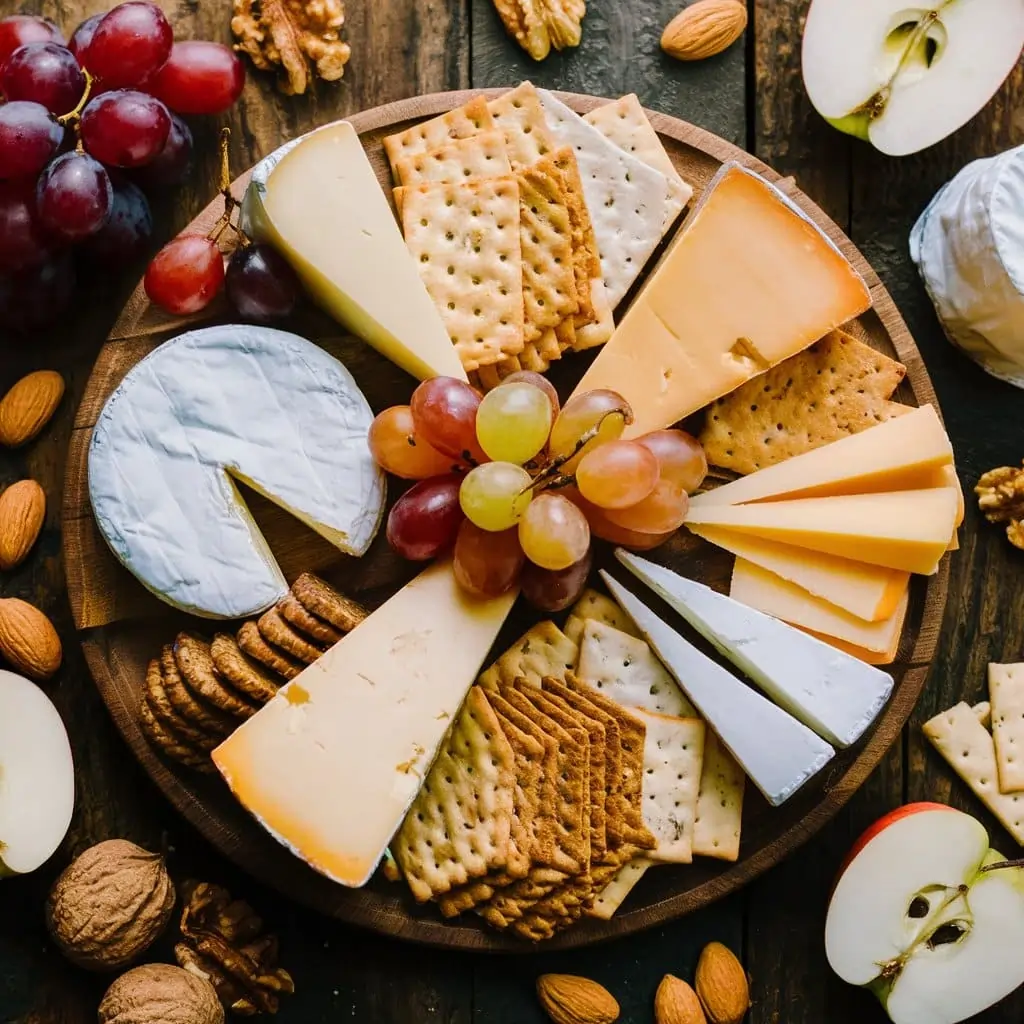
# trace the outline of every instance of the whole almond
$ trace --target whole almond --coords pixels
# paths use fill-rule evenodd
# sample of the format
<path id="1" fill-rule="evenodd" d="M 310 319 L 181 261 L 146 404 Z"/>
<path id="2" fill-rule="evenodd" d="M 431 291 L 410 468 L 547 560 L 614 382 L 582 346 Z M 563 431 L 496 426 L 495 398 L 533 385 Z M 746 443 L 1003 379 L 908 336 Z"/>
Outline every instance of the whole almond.
<path id="1" fill-rule="evenodd" d="M 750 1007 L 749 987 L 747 978 L 741 963 L 731 951 L 721 943 L 713 942 L 704 947 L 698 962 L 695 979 L 695 989 L 710 1024 L 739 1024 Z"/>
<path id="2" fill-rule="evenodd" d="M 739 0 L 698 0 L 673 19 L 664 30 L 661 40 L 662 49 L 671 56 L 679 60 L 694 61 L 712 57 L 724 51 L 741 36 L 747 25 L 747 6 Z"/>
<path id="3" fill-rule="evenodd" d="M 43 429 L 52 417 L 64 393 L 65 387 L 63 379 L 56 371 L 38 371 L 25 377 L 13 386 L 0 402 L 0 444 L 13 448 L 21 446 L 34 439 Z"/>
<path id="4" fill-rule="evenodd" d="M 697 995 L 689 984 L 671 975 L 665 975 L 657 990 L 654 1007 L 656 1024 L 708 1024 Z"/>
<path id="5" fill-rule="evenodd" d="M 27 602 L 16 598 L 0 599 L 0 656 L 16 670 L 37 682 L 51 678 L 59 669 L 62 659 L 62 648 L 58 634 L 45 614 Z"/>
<path id="6" fill-rule="evenodd" d="M 21 564 L 37 540 L 45 520 L 46 498 L 42 487 L 33 480 L 22 480 L 8 487 L 0 496 L 0 570 L 9 571 Z"/>
<path id="7" fill-rule="evenodd" d="M 608 991 L 596 982 L 578 976 L 555 974 L 545 974 L 538 979 L 537 988 L 538 997 L 544 1010 L 555 1024 L 612 1024 L 619 1019 L 620 1011 L 618 1003 Z"/>

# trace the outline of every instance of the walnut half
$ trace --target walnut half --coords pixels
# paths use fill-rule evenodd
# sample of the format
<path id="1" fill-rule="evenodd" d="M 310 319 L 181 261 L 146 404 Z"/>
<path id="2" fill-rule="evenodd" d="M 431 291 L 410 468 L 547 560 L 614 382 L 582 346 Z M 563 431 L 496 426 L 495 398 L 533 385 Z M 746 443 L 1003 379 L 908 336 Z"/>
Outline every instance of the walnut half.
<path id="1" fill-rule="evenodd" d="M 999 467 L 985 473 L 979 480 L 975 489 L 980 509 L 990 523 L 1006 523 L 1007 537 L 1014 546 L 1024 550 L 1024 468 L 1010 467 Z"/>
<path id="2" fill-rule="evenodd" d="M 527 53 L 537 61 L 545 59 L 553 46 L 557 50 L 579 46 L 582 34 L 582 21 L 586 13 L 586 0 L 494 0 L 497 11 L 507 30 Z"/>

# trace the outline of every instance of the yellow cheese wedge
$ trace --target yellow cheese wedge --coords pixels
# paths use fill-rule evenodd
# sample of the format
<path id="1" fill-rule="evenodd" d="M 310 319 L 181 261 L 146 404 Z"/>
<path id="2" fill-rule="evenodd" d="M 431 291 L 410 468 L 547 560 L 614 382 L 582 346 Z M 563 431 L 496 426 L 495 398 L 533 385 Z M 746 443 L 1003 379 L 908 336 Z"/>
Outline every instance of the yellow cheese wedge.
<path id="1" fill-rule="evenodd" d="M 690 525 L 691 531 L 706 540 L 765 570 L 769 571 L 823 600 L 866 622 L 876 622 L 891 616 L 907 589 L 909 574 L 904 571 L 889 569 L 742 534 L 720 527 Z"/>
<path id="2" fill-rule="evenodd" d="M 697 507 L 732 504 L 945 487 L 951 485 L 947 470 L 952 469 L 953 451 L 947 434 L 933 407 L 926 405 L 871 428 L 792 458 L 695 497 L 692 504 Z"/>
<path id="3" fill-rule="evenodd" d="M 626 436 L 636 436 L 670 425 L 805 348 L 831 330 L 869 308 L 871 301 L 867 286 L 825 234 L 767 181 L 735 164 L 724 165 L 616 331 L 580 383 L 576 394 L 605 387 L 618 391 L 632 404 L 635 419 Z"/>
<path id="4" fill-rule="evenodd" d="M 927 575 L 935 572 L 952 536 L 958 506 L 956 489 L 948 488 L 805 499 L 740 505 L 690 506 L 687 525 L 727 527 L 732 531 L 871 564 Z"/>
<path id="5" fill-rule="evenodd" d="M 797 626 L 804 632 L 834 647 L 838 650 L 859 659 L 869 665 L 880 666 L 891 664 L 897 656 L 900 644 L 901 633 L 896 633 L 891 647 L 886 652 L 874 652 L 843 641 L 837 638 L 828 636 L 803 627 Z"/>
<path id="6" fill-rule="evenodd" d="M 456 583 L 449 561 L 432 565 L 285 687 L 213 752 L 213 760 L 236 797 L 276 839 L 322 874 L 346 886 L 361 886 L 368 880 L 426 776 L 445 732 L 459 709 L 516 597 L 514 592 L 486 601 L 471 598 Z"/>
<path id="7" fill-rule="evenodd" d="M 443 375 L 466 379 L 465 371 L 403 239 L 388 202 L 352 125 L 344 121 L 320 128 L 256 166 L 243 204 L 243 227 L 261 241 L 271 244 L 291 263 L 314 300 L 341 323 L 409 373 L 420 379 Z"/>
<path id="8" fill-rule="evenodd" d="M 822 636 L 833 638 L 876 655 L 885 655 L 898 643 L 909 603 L 909 587 L 905 587 L 895 610 L 887 619 L 870 623 L 854 617 L 774 574 L 742 559 L 737 559 L 733 572 L 730 596 L 751 607 Z"/>

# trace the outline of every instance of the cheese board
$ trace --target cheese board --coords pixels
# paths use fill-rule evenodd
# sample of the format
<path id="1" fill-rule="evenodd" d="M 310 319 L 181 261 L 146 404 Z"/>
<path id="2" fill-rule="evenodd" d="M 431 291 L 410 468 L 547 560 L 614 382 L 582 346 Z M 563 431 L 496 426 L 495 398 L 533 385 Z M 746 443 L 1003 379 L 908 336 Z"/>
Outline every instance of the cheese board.
<path id="1" fill-rule="evenodd" d="M 187 331 L 231 321 L 228 308 L 215 302 L 198 315 L 178 318 L 151 305 L 140 283 L 102 349 L 78 411 L 69 456 L 63 515 L 65 560 L 70 600 L 90 671 L 118 727 L 137 758 L 175 807 L 231 861 L 290 897 L 345 921 L 409 940 L 462 949 L 520 952 L 531 947 L 464 914 L 446 922 L 428 905 L 418 905 L 404 888 L 375 876 L 362 888 L 344 888 L 306 865 L 262 828 L 217 777 L 199 775 L 160 756 L 147 740 L 137 712 L 150 658 L 178 631 L 199 628 L 188 612 L 169 608 L 120 565 L 97 526 L 88 470 L 94 431 L 112 396 L 132 370 L 161 344 Z M 912 579 L 888 669 L 895 681 L 891 697 L 866 733 L 842 751 L 780 807 L 748 788 L 739 856 L 732 864 L 712 859 L 647 873 L 619 912 L 609 920 L 591 919 L 556 935 L 548 946 L 573 947 L 637 931 L 689 912 L 735 890 L 780 861 L 828 821 L 863 782 L 901 732 L 924 685 L 936 647 L 946 597 L 948 556 L 933 574 Z M 649 119 L 676 171 L 699 199 L 730 165 L 764 178 L 847 259 L 870 292 L 870 308 L 844 327 L 852 337 L 903 364 L 907 372 L 893 398 L 906 406 L 938 406 L 920 354 L 885 288 L 849 239 L 789 180 L 722 139 L 664 114 L 649 113 Z M 244 496 L 288 584 L 313 571 L 368 608 L 380 607 L 414 577 L 415 567 L 392 552 L 381 534 L 360 558 L 346 555 L 255 491 Z M 413 378 L 316 309 L 304 306 L 282 326 L 315 342 L 345 364 L 375 414 L 410 397 Z M 460 92 L 408 99 L 349 119 L 385 195 L 392 184 L 384 139 L 472 103 L 480 92 Z M 650 555 L 655 562 L 718 590 L 728 590 L 734 556 L 695 534 L 721 529 L 721 516 L 705 509 L 692 534 L 682 530 Z M 565 398 L 595 362 L 586 353 L 553 363 L 547 377 Z M 544 617 L 519 603 L 502 626 L 495 648 L 497 652 Z M 595 97 L 559 93 L 557 101 L 580 115 L 608 103 Z M 223 200 L 217 200 L 189 228 L 205 235 L 221 217 Z M 623 578 L 609 545 L 595 548 L 595 567 Z M 251 179 L 247 172 L 231 186 L 240 202 Z M 622 285 L 627 305 L 639 285 Z M 495 89 L 482 95 L 493 102 L 503 93 Z M 773 502 L 736 508 L 779 508 Z"/>

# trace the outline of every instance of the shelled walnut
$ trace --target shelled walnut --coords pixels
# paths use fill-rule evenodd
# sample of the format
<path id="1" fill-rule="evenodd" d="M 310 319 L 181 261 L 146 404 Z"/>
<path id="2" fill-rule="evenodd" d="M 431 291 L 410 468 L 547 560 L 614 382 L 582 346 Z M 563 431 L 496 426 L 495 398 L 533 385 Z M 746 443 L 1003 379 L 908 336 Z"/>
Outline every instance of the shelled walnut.
<path id="1" fill-rule="evenodd" d="M 1024 550 L 1024 468 L 1010 467 L 999 467 L 983 474 L 975 488 L 980 509 L 988 521 L 994 523 L 1006 523 L 1007 537 L 1014 546 Z"/>
<path id="2" fill-rule="evenodd" d="M 537 61 L 545 59 L 549 54 L 552 47 L 559 51 L 579 45 L 582 37 L 582 22 L 586 12 L 586 0 L 494 0 L 497 11 L 506 29 L 526 52 Z"/>

